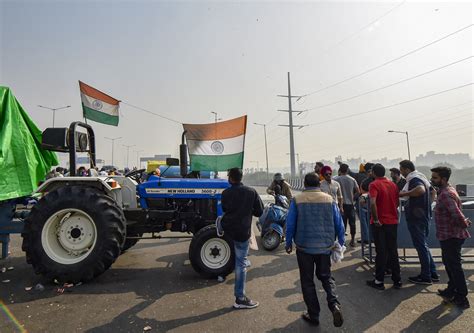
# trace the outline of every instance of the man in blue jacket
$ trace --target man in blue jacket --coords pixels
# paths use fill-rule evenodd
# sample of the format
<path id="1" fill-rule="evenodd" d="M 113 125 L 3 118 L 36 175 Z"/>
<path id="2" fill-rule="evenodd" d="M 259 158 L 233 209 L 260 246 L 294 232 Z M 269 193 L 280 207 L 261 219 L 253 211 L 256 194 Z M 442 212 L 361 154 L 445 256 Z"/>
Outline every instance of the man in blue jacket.
<path id="1" fill-rule="evenodd" d="M 305 190 L 301 194 L 297 195 L 291 203 L 286 222 L 287 226 L 286 235 L 286 253 L 291 254 L 293 247 L 293 240 L 296 245 L 296 252 L 300 275 L 303 297 L 308 310 L 301 315 L 303 319 L 315 325 L 319 324 L 320 307 L 317 296 L 314 280 L 314 273 L 316 270 L 316 277 L 320 280 L 327 295 L 328 306 L 333 315 L 333 322 L 336 327 L 342 326 L 343 319 L 339 301 L 335 292 L 335 282 L 331 275 L 331 268 L 330 254 L 336 238 L 341 246 L 344 244 L 344 227 L 338 206 L 331 196 L 321 191 L 319 176 L 313 172 L 306 174 L 304 181 Z"/>

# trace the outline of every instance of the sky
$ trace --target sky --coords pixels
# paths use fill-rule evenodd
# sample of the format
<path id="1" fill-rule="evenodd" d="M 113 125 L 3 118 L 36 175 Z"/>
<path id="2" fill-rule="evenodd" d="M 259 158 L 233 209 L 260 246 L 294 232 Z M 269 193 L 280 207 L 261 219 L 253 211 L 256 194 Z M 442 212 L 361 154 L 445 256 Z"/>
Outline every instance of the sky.
<path id="1" fill-rule="evenodd" d="M 310 126 L 295 130 L 295 149 L 301 161 L 333 160 L 340 155 L 344 159 L 361 157 L 366 160 L 381 158 L 406 158 L 406 135 L 386 132 L 390 130 L 409 131 L 412 157 L 432 150 L 442 153 L 468 153 L 474 156 L 473 123 L 473 2 L 383 1 L 364 2 L 354 1 L 272 2 L 268 1 L 215 2 L 193 1 L 14 1 L 0 0 L 0 84 L 10 87 L 19 101 L 41 129 L 52 126 L 52 112 L 36 106 L 62 107 L 69 104 L 72 108 L 56 111 L 55 127 L 65 127 L 82 116 L 78 79 L 122 101 L 184 123 L 212 123 L 216 111 L 219 118 L 230 119 L 248 114 L 244 168 L 263 166 L 265 162 L 264 129 L 253 122 L 266 123 L 270 169 L 289 168 L 289 144 L 288 127 L 288 114 L 276 110 L 288 108 L 288 99 L 276 96 L 288 94 L 287 72 L 291 73 L 291 94 L 308 96 L 293 101 L 293 110 L 311 110 L 294 116 L 294 124 Z M 115 142 L 114 164 L 124 166 L 127 158 L 127 145 L 135 145 L 129 149 L 129 166 L 135 166 L 137 155 L 170 154 L 177 157 L 182 130 L 181 125 L 121 103 L 119 127 L 94 123 L 98 156 L 110 164 L 112 143 L 104 137 L 123 137 Z"/>

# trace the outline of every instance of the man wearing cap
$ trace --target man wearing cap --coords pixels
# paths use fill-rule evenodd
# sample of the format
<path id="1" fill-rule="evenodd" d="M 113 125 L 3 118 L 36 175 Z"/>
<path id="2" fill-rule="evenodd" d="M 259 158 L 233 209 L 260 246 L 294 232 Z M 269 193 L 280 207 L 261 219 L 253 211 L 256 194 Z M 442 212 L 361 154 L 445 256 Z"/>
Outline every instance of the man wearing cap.
<path id="1" fill-rule="evenodd" d="M 267 189 L 267 193 L 272 195 L 279 194 L 285 196 L 290 202 L 293 197 L 290 186 L 285 180 L 282 174 L 280 173 L 275 173 L 273 180 L 269 187 Z"/>
<path id="2" fill-rule="evenodd" d="M 332 179 L 332 170 L 330 166 L 325 166 L 321 169 L 321 173 L 324 178 L 324 180 L 320 182 L 320 187 L 323 192 L 328 194 L 332 196 L 333 200 L 337 203 L 342 215 L 343 213 L 343 198 L 341 189 L 340 184 L 336 181 Z"/>

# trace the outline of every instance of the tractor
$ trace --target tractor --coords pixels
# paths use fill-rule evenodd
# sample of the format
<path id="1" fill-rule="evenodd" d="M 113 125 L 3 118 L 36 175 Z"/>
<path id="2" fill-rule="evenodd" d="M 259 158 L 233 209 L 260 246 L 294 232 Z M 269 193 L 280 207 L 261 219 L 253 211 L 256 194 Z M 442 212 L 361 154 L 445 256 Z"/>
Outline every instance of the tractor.
<path id="1" fill-rule="evenodd" d="M 22 248 L 26 254 L 27 262 L 32 265 L 36 273 L 58 281 L 75 283 L 90 281 L 108 269 L 122 253 L 144 238 L 166 238 L 162 233 L 168 231 L 181 233 L 168 238 L 190 237 L 189 258 L 194 270 L 206 278 L 229 275 L 234 269 L 234 248 L 232 240 L 225 236 L 221 237 L 217 235 L 215 223 L 217 217 L 222 215 L 221 196 L 223 191 L 230 186 L 228 180 L 189 178 L 187 163 L 187 149 L 184 132 L 180 149 L 180 159 L 167 158 L 167 166 L 180 166 L 181 178 L 169 178 L 153 176 L 142 182 L 145 169 L 136 170 L 122 176 L 100 176 L 92 174 L 88 177 L 77 177 L 75 173 L 76 167 L 76 152 L 88 152 L 92 171 L 96 157 L 94 132 L 89 124 L 74 121 L 68 128 L 48 128 L 43 133 L 42 147 L 52 151 L 69 153 L 70 175 L 63 178 L 51 178 L 39 186 L 36 193 L 40 197 L 25 220 Z M 77 131 L 80 126 L 88 132 Z"/>

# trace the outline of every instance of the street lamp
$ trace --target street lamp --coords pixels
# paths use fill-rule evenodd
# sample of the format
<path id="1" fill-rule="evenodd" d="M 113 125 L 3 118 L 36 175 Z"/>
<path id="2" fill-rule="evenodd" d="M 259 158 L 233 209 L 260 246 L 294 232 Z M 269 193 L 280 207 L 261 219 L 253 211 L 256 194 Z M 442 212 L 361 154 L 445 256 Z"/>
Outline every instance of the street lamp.
<path id="1" fill-rule="evenodd" d="M 141 165 L 140 166 L 139 157 L 139 153 L 145 151 L 143 150 L 137 150 L 133 152 L 136 152 L 137 156 L 137 168 L 139 169 Z"/>
<path id="2" fill-rule="evenodd" d="M 126 165 L 127 164 L 126 166 L 128 169 L 129 165 L 129 150 L 130 148 L 136 146 L 134 145 L 122 145 L 127 148 L 127 161 Z"/>
<path id="3" fill-rule="evenodd" d="M 71 106 L 69 105 L 58 108 L 51 108 L 46 106 L 38 105 L 38 107 L 47 109 L 53 111 L 53 124 L 52 126 L 54 129 L 55 125 L 55 111 L 63 109 L 70 108 Z"/>
<path id="4" fill-rule="evenodd" d="M 218 120 L 222 120 L 222 118 L 218 118 L 218 113 L 213 111 L 209 112 L 213 114 L 214 114 L 215 122 L 216 124 Z"/>
<path id="5" fill-rule="evenodd" d="M 389 133 L 396 133 L 405 134 L 406 136 L 407 145 L 408 153 L 408 158 L 411 162 L 410 147 L 409 142 L 409 138 L 408 131 L 400 131 L 388 130 Z"/>
<path id="6" fill-rule="evenodd" d="M 269 173 L 268 156 L 267 143 L 266 128 L 266 124 L 255 123 L 254 121 L 254 124 L 259 126 L 263 126 L 264 130 L 265 145 L 266 159 L 266 167 L 267 177 L 269 177 Z"/>
<path id="7" fill-rule="evenodd" d="M 112 161 L 111 165 L 115 166 L 114 165 L 114 144 L 115 140 L 121 139 L 123 137 L 118 137 L 114 138 L 104 137 L 104 138 L 112 141 Z"/>

